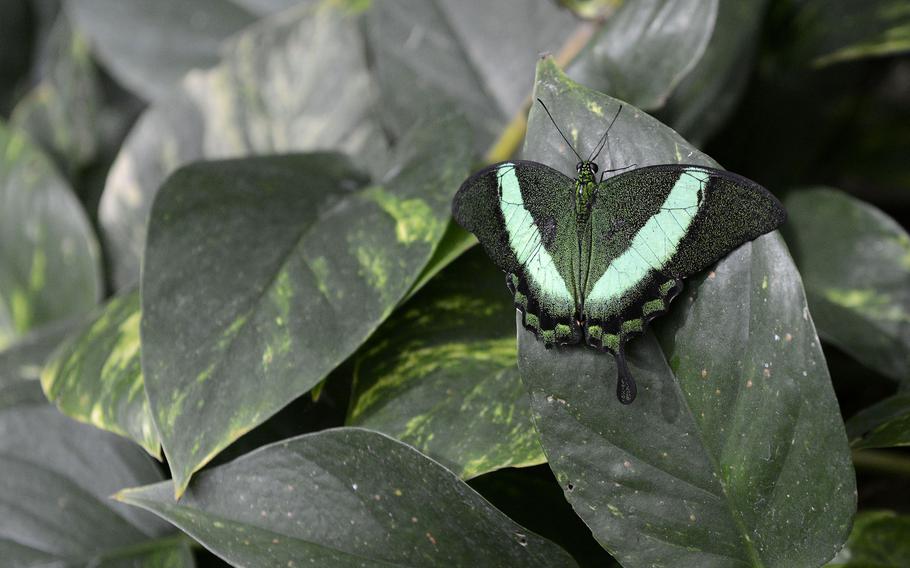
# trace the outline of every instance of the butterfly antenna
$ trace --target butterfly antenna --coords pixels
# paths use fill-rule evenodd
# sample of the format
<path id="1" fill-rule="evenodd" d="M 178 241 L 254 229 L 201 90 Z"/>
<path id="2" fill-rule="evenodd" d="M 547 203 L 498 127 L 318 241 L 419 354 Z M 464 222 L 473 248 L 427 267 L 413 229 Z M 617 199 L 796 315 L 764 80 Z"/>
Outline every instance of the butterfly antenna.
<path id="1" fill-rule="evenodd" d="M 540 98 L 537 98 L 537 100 L 544 109 L 554 126 L 572 151 L 577 156 L 579 161 L 584 161 L 567 138 L 559 128 L 556 122 L 553 118 L 550 112 L 546 106 Z"/>
<path id="2" fill-rule="evenodd" d="M 600 140 L 596 146 L 594 151 L 588 161 L 596 160 L 600 153 L 603 149 L 606 143 L 608 134 L 613 125 L 616 121 L 624 105 L 620 105 L 615 114 L 611 122 Z"/>

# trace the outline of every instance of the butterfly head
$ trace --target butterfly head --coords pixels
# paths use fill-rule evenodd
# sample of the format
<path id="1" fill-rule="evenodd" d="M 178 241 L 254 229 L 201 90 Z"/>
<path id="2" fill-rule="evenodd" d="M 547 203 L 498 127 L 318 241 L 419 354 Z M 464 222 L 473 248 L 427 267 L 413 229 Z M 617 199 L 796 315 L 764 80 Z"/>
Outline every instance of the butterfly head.
<path id="1" fill-rule="evenodd" d="M 577 179 L 582 184 L 595 183 L 596 177 L 595 177 L 598 172 L 598 166 L 595 162 L 588 160 L 581 160 L 576 165 L 576 170 L 578 175 Z"/>

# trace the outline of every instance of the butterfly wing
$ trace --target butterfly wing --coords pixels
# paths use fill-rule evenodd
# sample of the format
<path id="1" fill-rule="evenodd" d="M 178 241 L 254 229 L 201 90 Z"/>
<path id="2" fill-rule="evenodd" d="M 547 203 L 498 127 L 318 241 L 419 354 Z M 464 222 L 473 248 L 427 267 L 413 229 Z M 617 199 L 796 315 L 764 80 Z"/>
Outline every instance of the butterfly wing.
<path id="1" fill-rule="evenodd" d="M 574 343 L 581 340 L 581 330 L 576 320 L 576 310 L 580 289 L 577 281 L 578 267 L 578 244 L 574 212 L 574 181 L 560 172 L 537 162 L 512 161 L 495 164 L 477 173 L 464 182 L 453 200 L 453 215 L 458 223 L 476 236 L 494 263 L 507 274 L 507 284 L 513 294 L 516 307 L 522 311 L 524 325 L 548 345 Z"/>
<path id="2" fill-rule="evenodd" d="M 787 218 L 784 209 L 776 198 L 755 182 L 728 172 L 699 166 L 661 165 L 637 169 L 611 178 L 599 187 L 589 220 L 590 269 L 584 283 L 583 322 L 585 341 L 591 346 L 609 351 L 619 356 L 621 381 L 625 362 L 621 355 L 624 343 L 642 332 L 649 321 L 665 312 L 670 302 L 681 290 L 683 279 L 708 267 L 740 245 L 778 227 Z M 635 398 L 633 382 L 624 386 L 633 390 L 619 398 Z"/>

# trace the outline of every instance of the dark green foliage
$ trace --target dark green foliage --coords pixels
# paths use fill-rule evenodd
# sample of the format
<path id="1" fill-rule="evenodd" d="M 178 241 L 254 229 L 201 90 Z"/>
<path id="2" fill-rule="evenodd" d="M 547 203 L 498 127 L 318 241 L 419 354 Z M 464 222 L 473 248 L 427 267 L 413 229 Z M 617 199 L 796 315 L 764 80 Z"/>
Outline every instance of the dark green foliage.
<path id="1" fill-rule="evenodd" d="M 0 0 L 0 566 L 250 566 L 520 566 L 907 567 L 910 459 L 910 206 L 909 10 L 899 0 Z M 627 290 L 625 309 L 584 305 L 593 325 L 578 326 L 575 305 L 593 297 L 595 285 L 576 269 L 605 273 L 649 215 L 674 182 L 643 174 L 656 164 L 682 164 L 740 173 L 782 200 L 790 219 L 775 233 L 780 216 L 762 191 L 723 172 L 705 183 L 709 193 L 731 179 L 738 198 L 706 214 L 677 258 Z M 545 312 L 516 272 L 524 266 L 472 199 L 462 199 L 459 217 L 499 259 L 499 269 L 451 215 L 452 198 L 471 172 L 522 159 L 549 169 L 518 168 L 517 178 L 546 177 L 536 196 L 519 192 L 568 286 L 566 305 Z M 590 212 L 569 199 L 577 176 L 588 200 L 597 184 L 535 102 L 543 99 L 574 150 L 589 156 L 621 103 L 624 107 L 595 162 L 608 173 Z M 638 381 L 638 400 L 622 406 L 612 382 L 623 362 Z M 620 363 L 583 345 L 546 347 L 525 326 L 552 343 L 592 343 L 627 355 Z"/>

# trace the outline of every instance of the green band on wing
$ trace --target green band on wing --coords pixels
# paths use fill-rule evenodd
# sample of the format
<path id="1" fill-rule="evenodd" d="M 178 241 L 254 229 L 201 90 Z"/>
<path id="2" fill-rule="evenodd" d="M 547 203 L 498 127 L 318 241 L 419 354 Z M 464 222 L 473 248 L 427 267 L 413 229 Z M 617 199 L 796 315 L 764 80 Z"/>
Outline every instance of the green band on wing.
<path id="1" fill-rule="evenodd" d="M 503 163 L 497 170 L 500 189 L 500 206 L 508 236 L 509 244 L 518 262 L 522 266 L 530 286 L 538 292 L 540 299 L 552 306 L 559 306 L 571 312 L 574 307 L 574 298 L 568 289 L 550 254 L 543 245 L 541 234 L 530 212 L 525 208 L 518 178 L 513 163 Z"/>
<path id="2" fill-rule="evenodd" d="M 707 171 L 693 168 L 682 172 L 658 212 L 649 219 L 634 236 L 629 247 L 619 256 L 613 260 L 595 284 L 585 300 L 586 304 L 609 303 L 616 301 L 646 278 L 651 271 L 660 271 L 672 258 L 685 235 L 699 207 L 702 191 L 710 176 Z"/>

